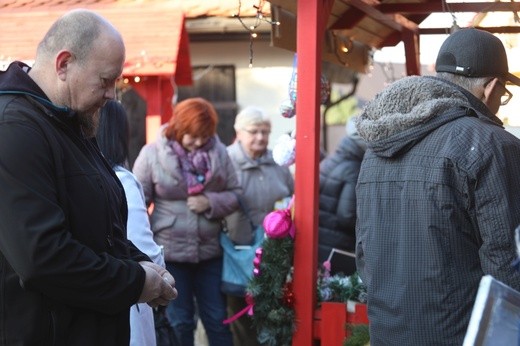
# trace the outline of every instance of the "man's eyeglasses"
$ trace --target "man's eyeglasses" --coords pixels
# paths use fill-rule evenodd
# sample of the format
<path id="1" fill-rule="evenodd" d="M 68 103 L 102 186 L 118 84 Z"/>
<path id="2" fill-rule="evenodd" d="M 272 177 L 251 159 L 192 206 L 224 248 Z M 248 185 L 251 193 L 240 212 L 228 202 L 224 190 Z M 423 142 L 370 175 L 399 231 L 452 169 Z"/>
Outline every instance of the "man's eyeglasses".
<path id="1" fill-rule="evenodd" d="M 498 82 L 504 89 L 504 93 L 501 97 L 501 105 L 503 106 L 507 104 L 511 99 L 513 96 L 513 95 L 499 79 Z"/>
<path id="2" fill-rule="evenodd" d="M 263 136 L 269 136 L 270 132 L 270 130 L 266 130 L 252 129 L 253 130 L 246 129 L 242 129 L 246 132 L 253 136 L 260 134 Z"/>
<path id="3" fill-rule="evenodd" d="M 504 90 L 504 92 L 501 96 L 501 104 L 502 106 L 506 105 L 510 101 L 513 96 L 513 94 L 506 88 L 505 84 L 500 81 L 501 80 L 497 78 L 498 85 L 499 84 L 500 84 Z M 493 78 L 484 84 L 484 87 L 486 87 L 494 78 Z"/>

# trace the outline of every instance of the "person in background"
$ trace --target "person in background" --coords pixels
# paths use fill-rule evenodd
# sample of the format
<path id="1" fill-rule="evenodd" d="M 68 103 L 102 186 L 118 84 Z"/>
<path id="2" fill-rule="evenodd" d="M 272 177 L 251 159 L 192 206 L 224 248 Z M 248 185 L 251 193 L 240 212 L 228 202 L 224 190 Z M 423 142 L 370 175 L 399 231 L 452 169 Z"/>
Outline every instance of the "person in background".
<path id="1" fill-rule="evenodd" d="M 513 230 L 520 224 L 520 140 L 505 130 L 496 114 L 500 106 L 506 104 L 512 96 L 506 85 L 507 81 L 520 86 L 520 79 L 509 73 L 506 53 L 502 43 L 494 34 L 469 27 L 452 33 L 441 46 L 436 61 L 437 76 L 411 76 L 394 82 L 367 104 L 357 123 L 358 133 L 368 143 L 357 184 L 356 265 L 367 288 L 371 345 L 462 345 L 482 275 L 490 275 L 516 290 L 520 290 L 520 274 L 510 265 L 517 257 Z"/>
<path id="2" fill-rule="evenodd" d="M 319 213 L 319 231 L 318 258 L 320 264 L 328 260 L 331 255 L 330 274 L 341 273 L 345 275 L 351 275 L 356 271 L 355 262 L 355 254 L 356 196 L 355 189 L 361 164 L 366 148 L 364 140 L 358 135 L 355 125 L 356 115 L 348 121 L 346 128 L 348 132 L 339 144 L 334 153 L 320 162 Z M 350 253 L 348 254 L 339 252 L 332 254 L 333 249 Z"/>
<path id="3" fill-rule="evenodd" d="M 125 192 L 128 209 L 127 236 L 137 247 L 151 258 L 153 262 L 164 268 L 165 264 L 161 249 L 154 240 L 150 225 L 142 187 L 136 177 L 127 168 L 129 145 L 129 131 L 127 115 L 122 105 L 117 100 L 110 100 L 100 110 L 99 126 L 96 137 L 100 149 L 121 182 Z M 131 306 L 130 315 L 130 346 L 137 346 L 145 345 L 150 346 L 156 346 L 153 311 L 149 305 L 142 303 Z"/>
<path id="4" fill-rule="evenodd" d="M 294 183 L 293 178 L 288 168 L 277 165 L 273 160 L 271 150 L 268 149 L 269 137 L 271 130 L 271 121 L 261 108 L 253 107 L 246 107 L 236 115 L 234 126 L 236 133 L 236 141 L 227 148 L 243 191 L 241 197 L 254 226 L 261 225 L 265 216 L 274 209 L 275 202 L 292 196 L 294 189 Z M 242 209 L 225 218 L 231 239 L 238 244 L 251 244 L 254 235 L 248 231 L 252 228 L 247 226 L 248 220 Z M 248 316 L 243 316 L 231 323 L 231 329 L 233 333 L 234 344 L 243 346 L 258 345 L 256 333 L 251 320 Z M 246 302 L 244 297 L 237 297 L 227 295 L 228 315 L 232 316 L 247 306 Z M 247 230 L 245 235 L 243 230 Z"/>
<path id="5" fill-rule="evenodd" d="M 207 334 L 210 345 L 232 345 L 232 337 L 228 326 L 222 323 L 226 316 L 225 296 L 220 292 L 220 283 L 222 271 L 222 251 L 219 241 L 223 218 L 238 209 L 236 194 L 241 192 L 234 169 L 225 147 L 216 136 L 217 114 L 212 104 L 202 98 L 189 98 L 176 104 L 172 117 L 168 123 L 162 126 L 157 140 L 144 146 L 135 161 L 133 172 L 142 184 L 147 205 L 154 203 L 150 221 L 155 241 L 164 247 L 165 258 L 167 268 L 176 277 L 179 298 L 167 307 L 168 316 L 183 346 L 194 345 L 194 332 L 196 324 L 194 298 L 195 297 L 199 314 Z"/>
<path id="6" fill-rule="evenodd" d="M 129 345 L 129 307 L 138 302 L 146 302 L 153 306 L 165 305 L 176 296 L 174 278 L 162 267 L 154 263 L 126 237 L 127 208 L 123 189 L 116 175 L 104 159 L 95 142 L 100 107 L 115 96 L 115 81 L 121 75 L 125 58 L 125 47 L 120 33 L 104 18 L 92 11 L 78 9 L 66 13 L 54 22 L 38 46 L 33 67 L 17 61 L 11 63 L 6 71 L 0 72 L 0 192 L 0 340 L 3 345 Z"/>

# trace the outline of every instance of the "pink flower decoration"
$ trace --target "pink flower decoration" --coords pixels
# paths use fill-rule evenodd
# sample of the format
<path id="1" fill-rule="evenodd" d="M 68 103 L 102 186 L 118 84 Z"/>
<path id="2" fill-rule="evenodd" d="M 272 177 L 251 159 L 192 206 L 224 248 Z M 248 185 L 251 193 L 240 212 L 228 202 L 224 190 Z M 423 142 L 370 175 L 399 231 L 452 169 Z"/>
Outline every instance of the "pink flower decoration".
<path id="1" fill-rule="evenodd" d="M 242 316 L 247 313 L 249 316 L 253 316 L 253 312 L 254 304 L 255 304 L 254 299 L 250 294 L 246 294 L 245 300 L 247 304 L 247 306 L 243 309 L 231 317 L 223 321 L 223 324 L 229 324 L 233 322 Z"/>
<path id="2" fill-rule="evenodd" d="M 330 272 L 331 268 L 331 264 L 330 261 L 326 260 L 328 261 L 324 261 L 323 264 L 323 266 L 327 272 Z"/>
<path id="3" fill-rule="evenodd" d="M 289 234 L 293 239 L 295 235 L 295 229 L 294 225 L 292 221 L 290 208 L 283 210 L 277 210 L 270 213 L 266 215 L 263 222 L 263 226 L 265 230 L 266 234 L 269 238 L 277 239 L 287 237 Z"/>
<path id="4" fill-rule="evenodd" d="M 245 300 L 247 304 L 247 307 L 249 307 L 248 312 L 247 312 L 249 316 L 253 316 L 253 312 L 254 314 L 253 308 L 255 304 L 254 299 L 250 294 L 246 294 Z"/>
<path id="5" fill-rule="evenodd" d="M 255 257 L 253 261 L 254 265 L 254 267 L 257 267 L 258 268 L 260 264 L 261 261 L 259 257 Z"/>
<path id="6" fill-rule="evenodd" d="M 328 260 L 327 260 L 323 262 L 324 271 L 325 270 L 323 274 L 323 278 L 329 278 L 330 276 L 331 266 L 331 262 Z"/>

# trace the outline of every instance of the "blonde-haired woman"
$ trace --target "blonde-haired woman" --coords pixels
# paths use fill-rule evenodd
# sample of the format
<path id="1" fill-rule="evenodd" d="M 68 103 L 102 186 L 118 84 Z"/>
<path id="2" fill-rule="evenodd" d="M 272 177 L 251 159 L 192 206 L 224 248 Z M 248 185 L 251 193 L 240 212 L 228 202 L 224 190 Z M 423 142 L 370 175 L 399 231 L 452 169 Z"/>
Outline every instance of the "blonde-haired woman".
<path id="1" fill-rule="evenodd" d="M 268 148 L 271 125 L 270 119 L 261 108 L 253 107 L 246 107 L 236 115 L 234 126 L 236 133 L 236 141 L 228 147 L 228 152 L 234 166 L 243 191 L 242 198 L 254 225 L 260 225 L 267 214 L 272 211 L 276 202 L 292 195 L 294 190 L 294 183 L 293 178 L 288 168 L 277 165 L 272 157 L 272 152 Z M 258 344 L 255 331 L 253 327 L 249 316 L 245 315 L 234 321 L 231 325 L 235 345 L 245 346 Z M 239 232 L 248 228 L 241 227 L 240 220 L 244 220 L 243 212 L 238 211 L 226 218 L 228 228 L 237 243 L 246 244 L 251 242 L 253 235 L 249 233 Z M 228 312 L 230 316 L 243 309 L 246 305 L 244 297 L 228 296 Z"/>

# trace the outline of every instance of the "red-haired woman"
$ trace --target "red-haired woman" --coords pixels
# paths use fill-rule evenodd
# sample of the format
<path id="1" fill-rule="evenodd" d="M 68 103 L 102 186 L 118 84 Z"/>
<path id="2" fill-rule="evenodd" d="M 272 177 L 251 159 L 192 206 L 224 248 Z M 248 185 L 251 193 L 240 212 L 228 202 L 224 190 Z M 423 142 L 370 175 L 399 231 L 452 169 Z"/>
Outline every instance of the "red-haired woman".
<path id="1" fill-rule="evenodd" d="M 171 121 L 163 126 L 156 142 L 145 145 L 135 161 L 133 171 L 142 184 L 147 204 L 154 204 L 150 219 L 152 230 L 157 243 L 164 246 L 164 252 L 167 268 L 176 279 L 176 287 L 180 296 L 168 306 L 168 316 L 182 345 L 194 345 L 194 331 L 196 326 L 194 297 L 197 303 L 198 312 L 206 331 L 210 345 L 232 345 L 232 337 L 228 326 L 221 322 L 227 318 L 225 298 L 220 291 L 222 263 L 222 254 L 219 242 L 219 234 L 221 230 L 221 219 L 238 208 L 236 193 L 240 192 L 236 174 L 225 147 L 216 136 L 217 114 L 213 106 L 207 101 L 201 98 L 191 98 L 178 103 L 175 107 Z"/>

